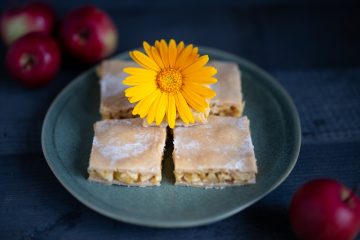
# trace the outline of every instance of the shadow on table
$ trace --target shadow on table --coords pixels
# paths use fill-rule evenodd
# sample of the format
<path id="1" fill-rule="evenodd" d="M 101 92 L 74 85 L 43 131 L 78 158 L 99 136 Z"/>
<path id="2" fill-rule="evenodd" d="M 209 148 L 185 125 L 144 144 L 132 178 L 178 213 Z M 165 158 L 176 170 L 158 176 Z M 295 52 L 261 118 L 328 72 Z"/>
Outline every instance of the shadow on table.
<path id="1" fill-rule="evenodd" d="M 259 204 L 255 207 L 250 208 L 239 214 L 243 214 L 243 217 L 248 221 L 250 225 L 256 226 L 256 229 L 260 230 L 263 237 L 265 233 L 270 239 L 296 239 L 291 229 L 287 207 L 282 206 Z"/>

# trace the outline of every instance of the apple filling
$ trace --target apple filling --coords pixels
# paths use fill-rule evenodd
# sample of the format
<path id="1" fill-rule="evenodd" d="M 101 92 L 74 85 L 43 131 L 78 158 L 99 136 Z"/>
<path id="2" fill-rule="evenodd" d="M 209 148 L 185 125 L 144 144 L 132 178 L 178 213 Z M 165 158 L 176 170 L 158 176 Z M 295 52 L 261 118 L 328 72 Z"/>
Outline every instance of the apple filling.
<path id="1" fill-rule="evenodd" d="M 117 112 L 103 112 L 101 113 L 102 119 L 106 120 L 115 119 L 122 119 L 133 118 L 137 118 L 138 116 L 139 115 L 134 115 L 132 114 L 133 108 L 129 108 L 129 109 L 122 110 Z"/>
<path id="2" fill-rule="evenodd" d="M 242 106 L 230 105 L 220 105 L 215 103 L 211 103 L 210 112 L 210 114 L 218 116 L 225 116 L 240 117 L 242 114 L 244 106 L 244 104 L 240 105 Z"/>
<path id="3" fill-rule="evenodd" d="M 174 172 L 177 184 L 183 184 L 202 185 L 202 183 L 206 183 L 208 185 L 215 185 L 227 183 L 232 184 L 243 184 L 250 183 L 255 177 L 255 173 L 251 173 L 232 171 L 219 171 L 212 170 L 204 172 L 188 172 L 176 171 Z"/>
<path id="4" fill-rule="evenodd" d="M 209 116 L 210 109 L 208 107 L 204 113 L 195 111 L 192 112 L 193 116 L 195 120 L 195 122 L 206 123 L 207 121 L 208 116 Z"/>
<path id="5" fill-rule="evenodd" d="M 161 180 L 161 174 L 145 173 L 136 173 L 128 171 L 118 171 L 98 170 L 89 170 L 89 175 L 92 180 L 97 180 L 105 182 L 122 184 L 125 185 L 159 185 Z"/>

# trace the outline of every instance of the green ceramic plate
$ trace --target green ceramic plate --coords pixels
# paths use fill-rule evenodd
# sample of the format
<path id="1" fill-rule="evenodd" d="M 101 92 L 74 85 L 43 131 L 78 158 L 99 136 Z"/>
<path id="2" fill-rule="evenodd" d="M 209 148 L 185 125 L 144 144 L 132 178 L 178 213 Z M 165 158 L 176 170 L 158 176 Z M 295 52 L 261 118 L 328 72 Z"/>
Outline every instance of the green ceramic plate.
<path id="1" fill-rule="evenodd" d="M 251 63 L 234 55 L 210 48 L 200 47 L 203 53 L 209 54 L 209 58 L 237 62 L 242 72 L 243 90 L 246 105 L 245 114 L 249 117 L 259 172 L 257 176 L 257 183 L 253 185 L 226 188 L 221 190 L 173 186 L 174 178 L 172 174 L 173 165 L 171 161 L 171 151 L 165 151 L 162 186 L 145 188 L 114 186 L 109 186 L 87 181 L 87 168 L 93 133 L 93 123 L 101 118 L 98 113 L 99 105 L 99 91 L 98 80 L 94 68 L 84 73 L 78 77 L 62 91 L 53 103 L 47 114 L 43 125 L 42 136 L 42 145 L 44 154 L 50 167 L 58 179 L 71 194 L 88 207 L 108 217 L 130 223 L 147 226 L 162 227 L 185 227 L 196 226 L 211 223 L 229 217 L 256 202 L 275 188 L 286 178 L 293 168 L 298 156 L 300 145 L 300 125 L 298 115 L 293 103 L 289 96 L 277 82 L 265 72 Z M 128 53 L 117 55 L 117 59 L 128 59 Z"/>

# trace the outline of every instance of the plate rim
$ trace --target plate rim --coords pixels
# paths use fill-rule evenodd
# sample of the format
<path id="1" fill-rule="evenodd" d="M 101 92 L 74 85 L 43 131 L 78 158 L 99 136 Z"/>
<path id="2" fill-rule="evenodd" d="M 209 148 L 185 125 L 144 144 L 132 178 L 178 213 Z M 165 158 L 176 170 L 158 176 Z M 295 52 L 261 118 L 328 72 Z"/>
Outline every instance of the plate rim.
<path id="1" fill-rule="evenodd" d="M 222 220 L 235 214 L 255 203 L 266 196 L 281 184 L 289 175 L 295 166 L 300 152 L 301 144 L 301 126 L 298 112 L 292 99 L 288 93 L 277 80 L 264 70 L 248 60 L 231 53 L 221 50 L 204 46 L 199 46 L 200 52 L 205 52 L 211 55 L 219 55 L 227 59 L 231 59 L 237 62 L 237 64 L 241 64 L 263 76 L 273 85 L 276 90 L 284 99 L 286 103 L 285 105 L 291 113 L 289 116 L 294 132 L 293 138 L 294 142 L 289 157 L 291 161 L 284 172 L 281 175 L 269 188 L 257 197 L 247 203 L 218 215 L 197 220 L 175 221 L 146 221 L 126 215 L 120 215 L 109 212 L 98 206 L 77 191 L 73 189 L 74 185 L 68 184 L 61 174 L 56 171 L 54 162 L 49 155 L 45 140 L 47 134 L 49 134 L 47 127 L 51 115 L 57 104 L 68 91 L 71 88 L 78 84 L 84 76 L 94 73 L 99 65 L 99 63 L 79 75 L 66 85 L 54 99 L 48 109 L 42 124 L 41 141 L 42 150 L 47 163 L 54 175 L 64 188 L 74 197 L 83 204 L 96 212 L 112 219 L 141 226 L 163 228 L 179 228 L 200 226 L 213 223 Z M 123 59 L 128 56 L 128 52 L 133 50 L 128 50 L 107 59 L 105 60 L 116 59 Z"/>

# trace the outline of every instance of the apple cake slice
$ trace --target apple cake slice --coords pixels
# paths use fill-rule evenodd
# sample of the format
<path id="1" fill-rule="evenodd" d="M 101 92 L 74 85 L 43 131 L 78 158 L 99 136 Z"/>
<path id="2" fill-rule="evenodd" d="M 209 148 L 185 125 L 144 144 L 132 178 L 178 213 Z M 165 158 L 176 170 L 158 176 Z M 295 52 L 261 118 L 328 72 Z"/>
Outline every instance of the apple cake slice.
<path id="1" fill-rule="evenodd" d="M 135 67 L 138 65 L 132 61 L 114 60 L 107 60 L 103 61 L 97 69 L 97 73 L 100 78 L 100 113 L 103 119 L 114 119 L 133 118 L 137 116 L 132 115 L 132 111 L 135 105 L 130 103 L 125 95 L 124 90 L 128 87 L 121 82 L 127 77 L 127 74 L 123 72 L 123 69 L 127 67 Z"/>
<path id="2" fill-rule="evenodd" d="M 101 182 L 109 184 L 115 184 L 131 186 L 147 186 L 160 185 L 161 177 L 161 164 L 165 145 L 166 135 L 166 128 L 161 127 L 153 128 L 146 128 L 142 127 L 142 120 L 137 117 L 132 119 L 110 120 L 103 120 L 95 123 L 94 128 L 95 133 L 92 147 L 88 169 L 89 176 L 89 180 Z"/>
<path id="3" fill-rule="evenodd" d="M 174 149 L 173 153 L 174 171 L 177 185 L 182 185 L 204 187 L 221 187 L 246 184 L 251 183 L 255 183 L 255 176 L 257 172 L 257 168 L 253 145 L 251 138 L 248 118 L 209 116 L 208 123 L 204 125 L 200 125 L 189 127 L 178 127 L 173 130 L 174 140 Z"/>
<path id="4" fill-rule="evenodd" d="M 243 114 L 244 105 L 241 86 L 241 73 L 239 69 L 237 64 L 232 62 L 218 61 L 212 61 L 208 64 L 214 67 L 217 69 L 217 73 L 215 76 L 218 80 L 218 82 L 210 87 L 216 92 L 216 96 L 210 100 L 210 114 L 213 115 L 226 116 L 239 117 Z"/>

